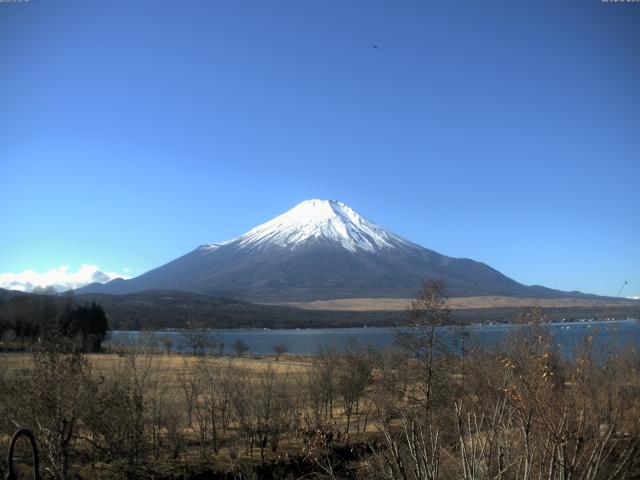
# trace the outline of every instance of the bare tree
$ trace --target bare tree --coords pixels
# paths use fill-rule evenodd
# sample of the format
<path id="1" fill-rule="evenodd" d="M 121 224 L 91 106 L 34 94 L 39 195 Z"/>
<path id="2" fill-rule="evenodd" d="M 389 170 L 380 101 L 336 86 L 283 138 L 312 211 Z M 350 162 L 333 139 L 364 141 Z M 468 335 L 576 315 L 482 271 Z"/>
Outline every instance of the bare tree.
<path id="1" fill-rule="evenodd" d="M 262 464 L 265 460 L 265 450 L 268 445 L 274 453 L 277 449 L 280 437 L 285 431 L 289 423 L 288 419 L 291 406 L 288 381 L 288 376 L 285 372 L 278 374 L 270 364 L 267 369 L 260 372 L 254 398 L 254 405 L 257 422 L 255 432 L 260 449 Z"/>
<path id="2" fill-rule="evenodd" d="M 349 433 L 352 418 L 354 415 L 359 416 L 362 399 L 371 380 L 372 370 L 372 364 L 370 356 L 367 351 L 356 346 L 350 346 L 341 357 L 341 361 L 337 373 L 337 379 L 336 390 L 340 399 L 346 419 L 345 433 Z"/>
<path id="3" fill-rule="evenodd" d="M 327 350 L 320 350 L 313 360 L 312 367 L 308 379 L 308 389 L 314 409 L 316 427 L 320 426 L 322 422 L 326 422 L 333 417 L 333 410 L 335 401 L 337 380 L 337 373 L 340 361 L 340 357 L 336 350 L 332 348 Z"/>
<path id="4" fill-rule="evenodd" d="M 189 329 L 182 332 L 182 337 L 184 345 L 188 348 L 192 350 L 194 356 L 204 354 L 206 348 L 208 344 L 208 332 L 204 329 Z"/>
<path id="5" fill-rule="evenodd" d="M 238 339 L 234 341 L 232 345 L 238 357 L 244 356 L 249 350 L 249 346 L 248 345 L 245 341 L 241 339 Z"/>
<path id="6" fill-rule="evenodd" d="M 220 356 L 224 355 L 226 343 L 224 336 L 218 332 L 214 335 L 209 335 L 209 347 L 215 356 Z"/>
<path id="7" fill-rule="evenodd" d="M 178 383 L 183 395 L 188 427 L 191 428 L 193 424 L 193 412 L 200 390 L 199 377 L 193 364 L 185 359 L 178 376 Z"/>
<path id="8" fill-rule="evenodd" d="M 161 337 L 160 341 L 164 348 L 166 352 L 167 357 L 168 356 L 172 353 L 171 352 L 173 345 L 173 338 L 169 335 L 165 335 Z"/>
<path id="9" fill-rule="evenodd" d="M 421 370 L 420 381 L 422 388 L 422 394 L 425 411 L 428 412 L 431 405 L 434 388 L 435 375 L 434 361 L 439 348 L 442 353 L 443 349 L 438 337 L 438 328 L 449 322 L 449 311 L 447 307 L 447 301 L 444 282 L 440 279 L 426 280 L 414 300 L 412 300 L 407 310 L 412 329 L 406 331 L 400 341 L 415 357 Z"/>
<path id="10" fill-rule="evenodd" d="M 93 412 L 85 421 L 88 430 L 92 435 L 85 437 L 103 461 L 114 462 L 124 476 L 131 475 L 145 461 L 150 451 L 157 452 L 162 424 L 163 399 L 160 397 L 163 391 L 162 386 L 165 380 L 159 373 L 163 371 L 155 343 L 145 336 L 136 343 L 127 346 L 121 345 L 118 356 L 113 358 L 112 368 L 109 377 L 104 379 L 93 402 Z"/>
<path id="11" fill-rule="evenodd" d="M 90 366 L 85 357 L 74 349 L 70 339 L 54 336 L 33 353 L 33 368 L 28 379 L 29 389 L 28 402 L 25 406 L 34 423 L 38 433 L 38 437 L 47 455 L 49 472 L 56 478 L 67 479 L 69 475 L 70 458 L 73 440 L 78 432 L 78 424 L 87 412 L 87 405 L 93 394 L 95 386 L 90 377 Z"/>
<path id="12" fill-rule="evenodd" d="M 215 453 L 218 449 L 221 430 L 224 434 L 228 426 L 230 409 L 231 380 L 234 368 L 232 363 L 222 364 L 208 360 L 200 360 L 196 366 L 199 386 L 196 402 L 196 412 L 198 416 L 201 443 L 203 451 L 210 445 Z"/>
<path id="13" fill-rule="evenodd" d="M 276 360 L 279 360 L 281 356 L 287 352 L 287 347 L 283 344 L 277 344 L 272 347 L 272 349 L 276 356 Z"/>
<path id="14" fill-rule="evenodd" d="M 247 369 L 242 368 L 236 371 L 232 381 L 230 398 L 236 425 L 239 433 L 238 439 L 244 441 L 249 449 L 250 456 L 253 457 L 253 450 L 255 443 L 255 433 L 257 422 L 257 417 L 255 408 L 253 407 L 255 391 L 252 386 L 252 378 Z"/>
<path id="15" fill-rule="evenodd" d="M 382 465 L 387 478 L 427 480 L 435 480 L 440 476 L 441 460 L 441 429 L 433 410 L 433 396 L 437 377 L 444 377 L 443 372 L 438 371 L 438 365 L 436 358 L 440 344 L 438 337 L 439 327 L 448 323 L 449 313 L 447 308 L 444 282 L 439 279 L 424 281 L 421 289 L 407 309 L 410 326 L 399 334 L 398 342 L 408 353 L 417 367 L 415 381 L 419 389 L 412 394 L 409 405 L 382 402 L 377 405 L 378 425 L 386 448 L 380 453 L 384 461 Z M 391 423 L 394 418 L 398 419 L 399 427 L 394 428 Z"/>

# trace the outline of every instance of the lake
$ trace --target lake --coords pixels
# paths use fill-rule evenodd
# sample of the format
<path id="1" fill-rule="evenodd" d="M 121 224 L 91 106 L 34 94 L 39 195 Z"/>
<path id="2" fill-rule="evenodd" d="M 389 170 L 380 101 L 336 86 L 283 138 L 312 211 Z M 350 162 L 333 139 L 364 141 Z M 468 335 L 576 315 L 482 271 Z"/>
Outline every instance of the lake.
<path id="1" fill-rule="evenodd" d="M 209 330 L 207 335 L 224 337 L 226 353 L 233 353 L 232 343 L 239 339 L 248 344 L 251 354 L 272 354 L 274 345 L 283 345 L 290 354 L 315 354 L 321 349 L 334 348 L 338 350 L 344 350 L 346 346 L 354 342 L 358 345 L 382 348 L 393 344 L 400 329 L 395 327 L 379 328 L 284 329 L 280 330 Z M 601 355 L 613 350 L 628 348 L 637 348 L 640 343 L 640 321 L 632 319 L 604 321 L 584 321 L 552 323 L 548 326 L 559 349 L 565 356 L 573 356 L 577 347 L 587 335 L 592 337 L 595 351 Z M 498 344 L 515 326 L 507 324 L 494 324 L 459 327 L 448 326 L 440 329 L 441 338 L 453 351 L 461 351 L 462 345 L 461 339 L 465 338 L 465 350 L 471 349 L 475 345 L 485 349 L 490 349 Z M 105 343 L 106 347 L 140 342 L 148 332 L 124 331 L 112 331 Z M 154 336 L 170 336 L 173 341 L 172 351 L 190 352 L 183 331 L 151 331 Z"/>

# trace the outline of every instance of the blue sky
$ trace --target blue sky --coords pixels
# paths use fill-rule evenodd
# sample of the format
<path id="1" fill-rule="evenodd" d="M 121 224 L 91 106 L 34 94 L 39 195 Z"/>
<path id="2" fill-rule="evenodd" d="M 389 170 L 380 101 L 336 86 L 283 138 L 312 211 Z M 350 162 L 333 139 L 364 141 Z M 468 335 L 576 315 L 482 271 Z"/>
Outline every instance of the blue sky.
<path id="1" fill-rule="evenodd" d="M 640 4 L 577 0 L 417 2 L 361 1 L 144 1 L 33 0 L 0 6 L 0 272 L 46 271 L 66 264 L 71 272 L 88 263 L 108 272 L 141 273 L 187 252 L 199 244 L 227 240 L 309 198 L 338 199 L 399 234 L 441 253 L 483 261 L 523 283 L 612 295 L 629 279 L 625 294 L 640 294 Z"/>

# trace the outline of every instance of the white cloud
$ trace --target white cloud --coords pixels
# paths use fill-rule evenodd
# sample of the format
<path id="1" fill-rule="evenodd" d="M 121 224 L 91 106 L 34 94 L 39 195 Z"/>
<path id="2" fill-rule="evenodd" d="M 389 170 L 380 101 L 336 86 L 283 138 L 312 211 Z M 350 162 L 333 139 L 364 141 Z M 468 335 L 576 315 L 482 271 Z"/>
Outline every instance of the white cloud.
<path id="1" fill-rule="evenodd" d="M 127 275 L 114 272 L 105 272 L 100 270 L 98 266 L 89 264 L 84 264 L 76 271 L 71 271 L 68 266 L 63 265 L 43 272 L 38 272 L 31 270 L 26 270 L 20 273 L 4 273 L 0 274 L 0 288 L 30 292 L 37 287 L 52 287 L 60 292 L 81 287 L 94 282 L 101 283 L 105 283 L 115 278 L 131 278 Z"/>

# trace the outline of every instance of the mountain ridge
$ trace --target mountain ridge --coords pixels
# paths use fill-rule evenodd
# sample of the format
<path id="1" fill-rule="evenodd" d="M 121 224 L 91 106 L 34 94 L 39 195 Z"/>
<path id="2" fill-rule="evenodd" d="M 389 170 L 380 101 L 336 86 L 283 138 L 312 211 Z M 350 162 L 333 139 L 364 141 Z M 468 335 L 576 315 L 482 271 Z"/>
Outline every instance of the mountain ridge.
<path id="1" fill-rule="evenodd" d="M 581 293 L 559 291 L 540 286 L 525 286 L 485 264 L 471 259 L 449 257 L 416 244 L 365 218 L 343 202 L 313 199 L 299 203 L 291 209 L 235 238 L 221 243 L 205 244 L 176 259 L 130 280 L 117 279 L 105 284 L 94 284 L 78 289 L 78 293 L 100 293 L 123 294 L 158 289 L 177 290 L 233 298 L 253 302 L 308 301 L 341 298 L 372 297 L 400 298 L 413 296 L 424 279 L 442 278 L 452 296 L 487 295 L 558 297 L 586 295 Z"/>

